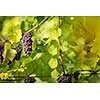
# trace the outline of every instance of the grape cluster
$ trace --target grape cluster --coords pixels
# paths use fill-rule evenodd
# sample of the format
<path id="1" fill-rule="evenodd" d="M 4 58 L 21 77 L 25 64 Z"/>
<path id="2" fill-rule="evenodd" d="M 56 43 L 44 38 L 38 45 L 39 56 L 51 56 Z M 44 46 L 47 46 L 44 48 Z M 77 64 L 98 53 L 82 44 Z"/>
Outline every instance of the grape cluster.
<path id="1" fill-rule="evenodd" d="M 32 83 L 36 82 L 36 79 L 34 77 L 26 76 L 24 80 L 24 83 Z"/>
<path id="2" fill-rule="evenodd" d="M 0 63 L 4 62 L 3 61 L 3 55 L 2 55 L 4 51 L 4 45 L 2 44 L 0 44 Z"/>
<path id="3" fill-rule="evenodd" d="M 72 75 L 70 74 L 66 74 L 61 76 L 57 79 L 58 83 L 72 83 Z"/>
<path id="4" fill-rule="evenodd" d="M 15 48 L 15 49 L 17 53 L 14 58 L 14 60 L 19 60 L 20 59 L 21 51 L 22 53 L 22 48 L 20 47 L 19 47 Z"/>
<path id="5" fill-rule="evenodd" d="M 31 53 L 32 51 L 32 40 L 31 39 L 32 35 L 30 33 L 26 32 L 27 33 L 24 33 L 22 40 L 22 41 L 24 48 L 25 53 L 28 57 Z"/>

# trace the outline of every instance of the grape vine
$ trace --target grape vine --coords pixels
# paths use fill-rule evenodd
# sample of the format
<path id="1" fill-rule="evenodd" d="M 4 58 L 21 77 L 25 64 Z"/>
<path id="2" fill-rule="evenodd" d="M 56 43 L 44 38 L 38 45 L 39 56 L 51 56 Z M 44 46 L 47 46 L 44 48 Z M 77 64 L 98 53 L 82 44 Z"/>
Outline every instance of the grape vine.
<path id="1" fill-rule="evenodd" d="M 100 47 L 99 43 L 100 37 L 100 33 L 99 35 L 100 30 L 99 25 L 100 21 L 100 17 L 84 16 L 31 16 L 14 16 L 10 17 L 6 17 L 2 18 L 2 23 L 0 30 L 1 34 L 0 35 L 0 82 L 6 82 L 11 83 L 9 82 L 28 83 L 61 83 L 94 83 L 100 82 Z"/>

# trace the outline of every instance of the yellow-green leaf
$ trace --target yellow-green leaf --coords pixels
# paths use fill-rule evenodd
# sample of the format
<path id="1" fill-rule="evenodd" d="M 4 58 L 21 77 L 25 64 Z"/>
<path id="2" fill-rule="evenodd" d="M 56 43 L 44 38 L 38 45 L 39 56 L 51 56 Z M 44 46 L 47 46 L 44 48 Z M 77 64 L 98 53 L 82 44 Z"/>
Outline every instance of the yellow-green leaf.
<path id="1" fill-rule="evenodd" d="M 10 35 L 8 38 L 11 43 L 15 43 L 19 42 L 22 36 L 22 33 L 20 29 L 19 29 L 17 30 L 16 31 L 16 32 Z"/>
<path id="2" fill-rule="evenodd" d="M 48 38 L 48 37 L 52 39 L 54 39 L 58 37 L 60 33 L 60 29 L 58 33 L 58 30 L 56 30 L 58 26 L 58 17 L 54 17 L 52 20 L 48 21 L 47 21 L 42 25 L 41 26 L 39 30 L 38 30 L 36 34 L 38 36 L 36 37 L 43 38 Z"/>
<path id="3" fill-rule="evenodd" d="M 3 56 L 5 60 L 7 56 L 7 52 L 11 49 L 11 44 L 9 43 L 5 43 Z"/>
<path id="4" fill-rule="evenodd" d="M 8 56 L 8 57 L 11 62 L 14 58 L 16 53 L 17 53 L 16 50 L 12 49 L 11 49 Z"/>

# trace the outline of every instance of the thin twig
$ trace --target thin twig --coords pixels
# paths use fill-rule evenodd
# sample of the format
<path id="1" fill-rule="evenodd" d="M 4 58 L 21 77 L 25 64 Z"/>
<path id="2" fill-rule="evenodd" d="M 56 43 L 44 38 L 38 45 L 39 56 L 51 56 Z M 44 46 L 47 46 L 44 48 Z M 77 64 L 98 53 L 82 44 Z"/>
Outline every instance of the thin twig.
<path id="1" fill-rule="evenodd" d="M 33 31 L 46 21 L 48 19 L 47 15 L 41 22 L 29 30 L 25 32 L 25 33 Z"/>
<path id="2" fill-rule="evenodd" d="M 60 64 L 62 68 L 63 74 L 65 74 L 65 71 L 63 61 L 62 51 L 61 47 L 61 45 L 62 47 L 61 42 L 59 38 L 57 40 L 59 48 L 60 48 Z M 60 28 L 60 16 L 58 16 L 58 28 Z"/>

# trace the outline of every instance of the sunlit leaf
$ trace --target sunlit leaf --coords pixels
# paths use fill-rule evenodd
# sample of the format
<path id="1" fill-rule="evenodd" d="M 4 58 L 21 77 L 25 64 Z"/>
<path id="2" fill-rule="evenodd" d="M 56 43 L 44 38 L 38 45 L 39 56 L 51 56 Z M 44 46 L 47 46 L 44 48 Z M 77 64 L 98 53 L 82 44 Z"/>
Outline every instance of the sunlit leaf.
<path id="1" fill-rule="evenodd" d="M 12 61 L 14 59 L 15 55 L 16 54 L 17 54 L 16 50 L 12 49 L 11 49 L 8 56 L 9 60 Z"/>

